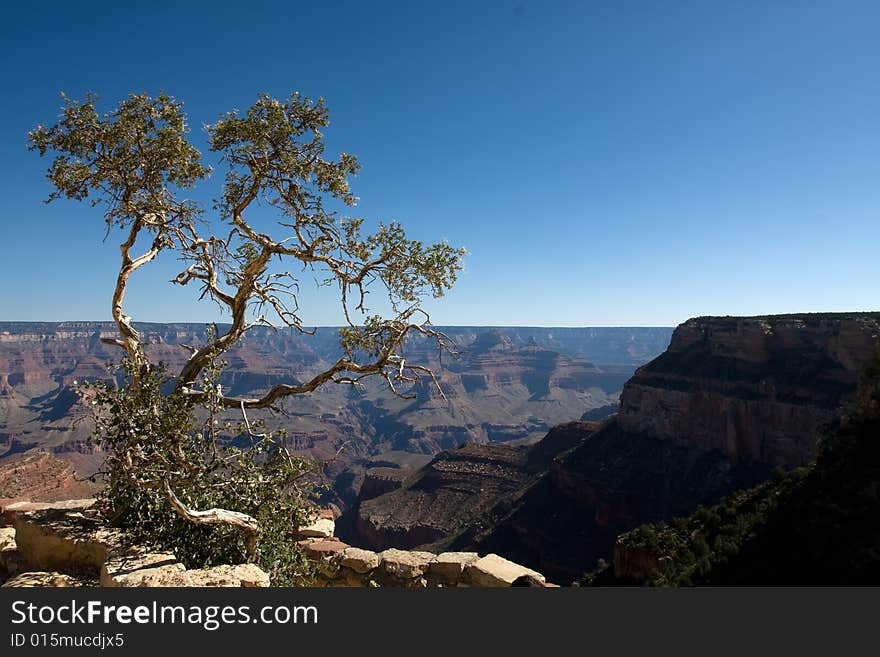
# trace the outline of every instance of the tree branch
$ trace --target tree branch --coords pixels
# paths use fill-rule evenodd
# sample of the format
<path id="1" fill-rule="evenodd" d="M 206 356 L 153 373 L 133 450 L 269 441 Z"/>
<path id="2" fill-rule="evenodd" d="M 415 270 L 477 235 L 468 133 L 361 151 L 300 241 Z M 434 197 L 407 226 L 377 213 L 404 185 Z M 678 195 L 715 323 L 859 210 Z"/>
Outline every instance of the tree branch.
<path id="1" fill-rule="evenodd" d="M 167 496 L 174 510 L 184 519 L 197 524 L 224 524 L 236 526 L 244 530 L 247 535 L 246 543 L 248 548 L 249 557 L 254 558 L 256 549 L 257 540 L 260 529 L 258 522 L 252 517 L 243 513 L 216 508 L 201 511 L 190 509 L 177 497 L 171 488 L 167 475 L 164 479 L 164 488 Z"/>

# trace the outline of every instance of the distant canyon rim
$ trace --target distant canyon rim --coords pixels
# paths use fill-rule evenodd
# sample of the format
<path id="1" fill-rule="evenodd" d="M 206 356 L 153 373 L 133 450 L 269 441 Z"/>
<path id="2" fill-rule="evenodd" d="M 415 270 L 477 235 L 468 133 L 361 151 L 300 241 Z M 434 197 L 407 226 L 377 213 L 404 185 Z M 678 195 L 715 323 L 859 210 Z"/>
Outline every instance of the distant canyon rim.
<path id="1" fill-rule="evenodd" d="M 579 418 L 586 412 L 613 408 L 621 389 L 637 367 L 664 351 L 670 339 L 672 328 L 637 328 L 439 327 L 454 339 L 460 356 L 439 358 L 435 346 L 427 340 L 410 339 L 406 356 L 435 370 L 446 400 L 427 379 L 405 392 L 417 394 L 414 401 L 401 400 L 373 380 L 361 390 L 329 384 L 309 395 L 293 397 L 284 405 L 288 414 L 266 417 L 273 426 L 286 429 L 290 448 L 319 460 L 336 457 L 327 475 L 335 480 L 342 476 L 333 501 L 343 506 L 354 502 L 364 466 L 373 463 L 417 468 L 438 452 L 467 443 L 529 444 L 541 439 L 555 424 Z M 113 322 L 0 322 L 0 461 L 38 448 L 66 461 L 82 476 L 98 470 L 102 458 L 88 442 L 94 423 L 72 387 L 75 380 L 111 378 L 105 365 L 121 358 L 121 350 L 100 341 L 117 334 Z M 278 383 L 302 380 L 339 357 L 338 329 L 320 327 L 312 337 L 290 330 L 252 329 L 223 359 L 229 363 L 220 382 L 232 395 L 254 395 Z M 188 356 L 181 344 L 198 344 L 205 337 L 205 324 L 135 324 L 144 335 L 152 359 L 167 363 L 173 372 Z"/>

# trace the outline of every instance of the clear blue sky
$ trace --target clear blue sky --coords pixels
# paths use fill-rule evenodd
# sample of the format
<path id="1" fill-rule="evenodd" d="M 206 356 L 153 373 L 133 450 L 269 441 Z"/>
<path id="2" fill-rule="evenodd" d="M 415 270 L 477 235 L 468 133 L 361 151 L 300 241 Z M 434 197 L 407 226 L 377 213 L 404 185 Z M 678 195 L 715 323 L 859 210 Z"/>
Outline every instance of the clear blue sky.
<path id="1" fill-rule="evenodd" d="M 282 97 L 294 90 L 326 98 L 331 114 L 329 149 L 357 153 L 364 168 L 352 184 L 361 201 L 356 214 L 372 219 L 399 219 L 417 238 L 447 240 L 470 250 L 460 283 L 444 301 L 429 303 L 435 323 L 498 325 L 674 325 L 694 315 L 880 310 L 880 2 L 534 2 L 222 2 L 148 2 L 131 9 L 125 2 L 8 3 L 0 27 L 4 88 L 1 131 L 3 207 L 0 249 L 5 276 L 0 291 L 0 320 L 108 319 L 119 234 L 103 241 L 104 225 L 96 211 L 71 201 L 41 204 L 51 188 L 43 176 L 49 161 L 25 150 L 27 129 L 56 119 L 62 90 L 74 98 L 94 90 L 109 107 L 129 92 L 167 92 L 185 102 L 196 143 L 205 144 L 201 126 L 228 109 L 246 107 L 263 91 Z M 213 306 L 195 304 L 191 291 L 167 286 L 177 263 L 166 258 L 134 283 L 127 306 L 137 321 L 202 321 L 216 318 Z M 338 323 L 332 300 L 307 293 L 304 320 L 316 325 Z"/>

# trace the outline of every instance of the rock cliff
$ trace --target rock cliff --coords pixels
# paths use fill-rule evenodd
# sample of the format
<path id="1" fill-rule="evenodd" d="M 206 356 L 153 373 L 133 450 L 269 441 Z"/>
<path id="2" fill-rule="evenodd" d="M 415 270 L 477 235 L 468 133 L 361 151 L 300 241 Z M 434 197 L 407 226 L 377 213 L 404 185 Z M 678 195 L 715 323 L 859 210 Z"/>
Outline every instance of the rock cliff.
<path id="1" fill-rule="evenodd" d="M 4 460 L 0 464 L 0 502 L 7 503 L 15 500 L 54 501 L 89 496 L 97 490 L 98 486 L 78 476 L 71 464 L 49 453 L 33 450 Z"/>
<path id="2" fill-rule="evenodd" d="M 771 479 L 756 488 L 739 491 L 716 505 L 667 522 L 641 526 L 619 537 L 615 544 L 613 567 L 591 574 L 584 583 L 611 584 L 778 586 L 876 586 L 880 581 L 880 497 L 878 493 L 880 469 L 880 359 L 867 368 L 855 401 L 838 414 L 820 444 L 816 461 L 788 472 L 776 471 Z"/>
<path id="3" fill-rule="evenodd" d="M 270 587 L 270 575 L 253 563 L 217 565 L 203 568 L 187 568 L 171 552 L 157 552 L 130 542 L 122 530 L 106 527 L 94 508 L 94 498 L 50 503 L 18 502 L 0 508 L 0 585 L 6 587 Z M 397 587 L 416 588 L 439 587 L 555 587 L 540 573 L 493 554 L 482 556 L 473 552 L 447 552 L 439 554 L 390 548 L 379 553 L 349 546 L 336 538 L 332 510 L 316 510 L 318 515 L 313 524 L 299 528 L 299 543 L 312 565 L 312 572 L 303 574 L 299 585 L 322 587 Z"/>
<path id="4" fill-rule="evenodd" d="M 687 513 L 700 504 L 708 504 L 741 487 L 753 485 L 768 476 L 768 467 L 756 464 L 732 463 L 720 453 L 679 446 L 656 438 L 623 432 L 613 417 L 596 430 L 579 423 L 567 426 L 572 447 L 551 460 L 542 476 L 531 485 L 490 525 L 481 528 L 463 542 L 454 542 L 450 549 L 471 549 L 492 551 L 541 571 L 563 583 L 571 581 L 593 566 L 599 558 L 610 559 L 616 536 L 641 523 Z"/>
<path id="5" fill-rule="evenodd" d="M 624 387 L 618 414 L 600 424 L 572 423 L 559 427 L 532 448 L 527 460 L 542 466 L 523 479 L 509 478 L 513 489 L 496 496 L 481 514 L 473 514 L 468 504 L 444 520 L 444 528 L 456 527 L 448 549 L 492 551 L 536 569 L 565 583 L 592 567 L 598 558 L 611 559 L 616 536 L 638 525 L 688 514 L 699 505 L 714 504 L 726 494 L 764 482 L 775 466 L 792 467 L 813 459 L 822 426 L 840 404 L 852 399 L 863 367 L 879 351 L 880 312 L 832 315 L 800 315 L 750 318 L 696 318 L 677 328 L 668 351 L 638 371 Z M 404 509 L 418 498 L 405 487 L 365 504 L 364 524 L 372 517 L 372 530 L 389 524 L 373 512 L 380 508 Z M 429 502 L 421 501 L 421 517 L 431 517 L 443 504 L 460 483 L 456 479 L 431 488 Z M 479 490 L 481 479 L 468 480 L 469 491 Z"/>
<path id="6" fill-rule="evenodd" d="M 556 427 L 540 442 L 530 447 L 495 444 L 484 445 L 470 444 L 440 453 L 429 463 L 410 476 L 392 491 L 376 496 L 372 488 L 362 491 L 358 505 L 343 516 L 338 528 L 345 540 L 379 550 L 390 547 L 444 549 L 450 545 L 468 545 L 474 536 L 488 527 L 492 527 L 516 504 L 519 497 L 541 478 L 555 457 L 581 440 L 598 426 L 593 423 L 576 422 Z"/>
<path id="7" fill-rule="evenodd" d="M 442 452 L 398 489 L 375 497 L 363 496 L 356 511 L 355 527 L 352 542 L 373 549 L 384 549 L 390 547 L 408 548 L 438 544 L 471 524 L 505 497 L 524 486 L 529 477 L 526 468 L 528 448 L 499 445 L 472 445 Z"/>
<path id="8" fill-rule="evenodd" d="M 839 405 L 853 394 L 863 367 L 877 353 L 880 342 L 880 313 L 786 315 L 744 318 L 726 317 L 694 318 L 677 327 L 667 351 L 637 371 L 624 387 L 617 421 L 622 431 L 659 438 L 680 446 L 719 451 L 733 461 L 748 461 L 787 467 L 802 465 L 815 457 L 818 432 Z"/>

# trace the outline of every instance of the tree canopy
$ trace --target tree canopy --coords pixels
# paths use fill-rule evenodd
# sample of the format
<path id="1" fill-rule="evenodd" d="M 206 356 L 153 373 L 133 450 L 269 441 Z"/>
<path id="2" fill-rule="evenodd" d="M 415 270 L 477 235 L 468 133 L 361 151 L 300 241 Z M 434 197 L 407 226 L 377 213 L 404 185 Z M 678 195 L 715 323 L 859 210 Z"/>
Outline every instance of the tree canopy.
<path id="1" fill-rule="evenodd" d="M 197 286 L 200 298 L 210 298 L 232 317 L 230 327 L 194 352 L 176 379 L 176 390 L 198 397 L 198 376 L 211 356 L 225 352 L 254 325 L 286 325 L 306 333 L 298 301 L 298 275 L 269 267 L 274 261 L 287 262 L 317 273 L 325 285 L 336 290 L 347 324 L 340 334 L 342 356 L 335 364 L 305 383 L 277 386 L 258 399 L 222 398 L 224 406 L 269 407 L 285 396 L 311 391 L 326 382 L 355 383 L 365 376 L 380 375 L 395 390 L 395 384 L 431 374 L 426 368 L 406 362 L 400 350 L 412 330 L 435 338 L 441 348 L 450 346 L 444 335 L 432 329 L 420 302 L 427 294 L 438 298 L 451 288 L 462 268 L 463 249 L 441 242 L 428 245 L 407 237 L 399 222 L 380 223 L 372 233 L 365 232 L 363 218 L 341 215 L 327 205 L 334 200 L 351 207 L 357 204 L 348 180 L 360 169 L 356 156 L 342 152 L 336 160 L 326 157 L 323 131 L 330 119 L 323 99 L 314 101 L 295 93 L 282 102 L 263 94 L 244 112 L 230 111 L 206 128 L 210 150 L 218 156 L 224 177 L 222 192 L 208 212 L 185 194 L 213 172 L 190 141 L 183 105 L 170 96 L 131 95 L 110 112 L 101 115 L 91 94 L 82 101 L 65 98 L 60 121 L 51 127 L 39 126 L 29 133 L 31 149 L 54 157 L 47 176 L 54 187 L 48 201 L 64 197 L 103 207 L 107 228 L 120 227 L 126 236 L 120 247 L 122 258 L 112 299 L 112 315 L 121 335 L 112 342 L 123 348 L 139 369 L 150 366 L 140 336 L 122 306 L 130 276 L 165 250 L 174 250 L 186 265 L 172 283 Z M 249 210 L 258 202 L 273 208 L 279 216 L 274 234 L 260 231 L 249 218 Z M 365 293 L 373 286 L 380 286 L 393 313 L 389 318 L 370 314 Z M 137 240 L 147 235 L 151 244 L 142 252 L 134 253 Z"/>
<path id="2" fill-rule="evenodd" d="M 402 346 L 412 332 L 434 339 L 440 351 L 453 348 L 449 338 L 434 328 L 420 302 L 427 296 L 440 297 L 451 288 L 462 268 L 463 249 L 440 242 L 430 245 L 409 238 L 397 222 L 380 223 L 368 233 L 365 220 L 335 211 L 357 204 L 348 181 L 360 168 L 355 156 L 342 152 L 335 160 L 326 156 L 323 131 L 330 121 L 326 103 L 294 94 L 282 101 L 263 94 L 244 112 L 230 111 L 206 128 L 209 148 L 223 174 L 222 190 L 209 209 L 187 196 L 213 172 L 191 141 L 182 104 L 170 96 L 131 95 L 107 113 L 99 113 L 95 95 L 80 101 L 64 98 L 60 121 L 51 127 L 39 126 L 29 133 L 29 148 L 53 159 L 47 175 L 53 187 L 48 202 L 64 197 L 102 208 L 108 232 L 122 231 L 121 257 L 110 306 L 119 335 L 104 341 L 122 347 L 125 385 L 84 384 L 79 391 L 98 406 L 96 440 L 109 451 L 106 488 L 107 515 L 196 564 L 245 557 L 261 562 L 287 582 L 302 569 L 290 529 L 305 518 L 303 477 L 311 471 L 308 463 L 289 454 L 282 437 L 247 417 L 247 409 L 276 409 L 285 397 L 309 392 L 328 382 L 356 385 L 365 377 L 380 376 L 395 394 L 405 396 L 398 386 L 435 375 L 428 367 L 405 360 Z M 338 297 L 346 325 L 339 331 L 340 357 L 308 380 L 280 383 L 256 397 L 242 398 L 223 395 L 219 380 L 223 355 L 254 326 L 284 326 L 310 333 L 299 304 L 300 278 L 312 275 Z M 173 252 L 184 264 L 171 283 L 196 288 L 200 299 L 211 299 L 231 320 L 208 331 L 203 345 L 186 345 L 190 355 L 178 373 L 168 373 L 164 364 L 151 362 L 143 339 L 123 305 L 131 277 L 163 252 Z M 274 228 L 267 232 L 252 216 L 256 205 L 267 206 L 276 213 Z M 368 292 L 379 289 L 391 316 L 375 315 L 367 303 Z M 228 408 L 241 411 L 239 428 L 219 419 Z M 223 432 L 248 438 L 244 449 L 223 438 Z"/>

